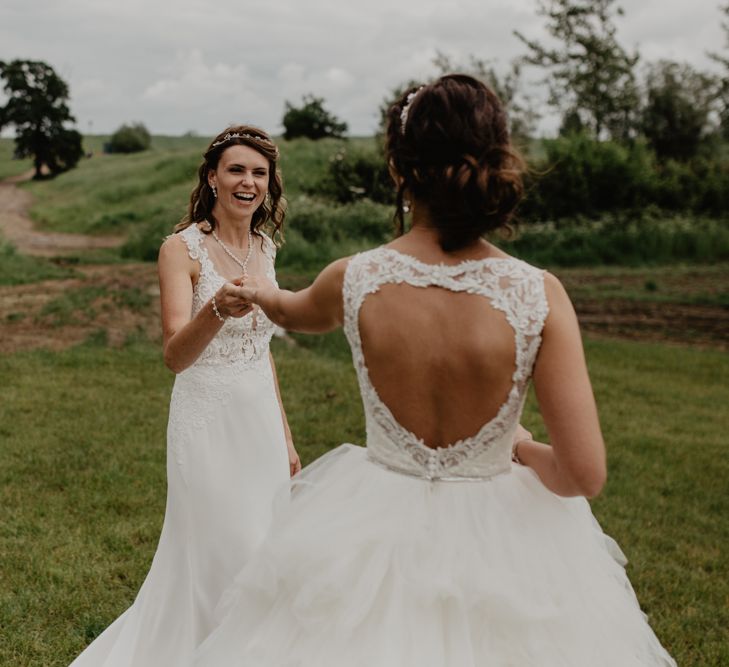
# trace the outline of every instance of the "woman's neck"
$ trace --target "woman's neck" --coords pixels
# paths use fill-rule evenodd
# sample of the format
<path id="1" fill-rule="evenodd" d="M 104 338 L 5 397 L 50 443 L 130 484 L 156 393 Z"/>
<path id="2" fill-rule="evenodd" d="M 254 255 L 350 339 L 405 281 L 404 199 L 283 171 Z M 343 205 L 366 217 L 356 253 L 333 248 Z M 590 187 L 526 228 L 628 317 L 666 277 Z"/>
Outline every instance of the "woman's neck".
<path id="1" fill-rule="evenodd" d="M 252 216 L 248 216 L 244 218 L 234 218 L 221 211 L 213 211 L 217 222 L 216 229 L 217 235 L 223 242 L 232 247 L 239 248 L 246 248 L 248 243 L 248 234 L 252 224 Z"/>

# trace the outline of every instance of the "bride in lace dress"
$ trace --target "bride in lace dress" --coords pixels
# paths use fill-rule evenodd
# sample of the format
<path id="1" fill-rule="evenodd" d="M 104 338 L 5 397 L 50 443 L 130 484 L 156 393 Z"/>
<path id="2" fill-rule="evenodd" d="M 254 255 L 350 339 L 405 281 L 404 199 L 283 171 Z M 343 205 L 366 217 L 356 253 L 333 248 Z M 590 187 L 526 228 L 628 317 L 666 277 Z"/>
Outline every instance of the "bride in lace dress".
<path id="1" fill-rule="evenodd" d="M 161 248 L 159 261 L 165 362 L 177 375 L 172 393 L 168 430 L 168 494 L 164 525 L 152 566 L 134 603 L 74 662 L 72 667 L 183 667 L 190 664 L 194 649 L 213 628 L 213 612 L 223 590 L 230 585 L 240 566 L 260 543 L 270 523 L 274 495 L 300 467 L 280 400 L 274 366 L 268 347 L 275 327 L 260 309 L 244 303 L 234 290 L 244 275 L 255 283 L 256 276 L 275 284 L 275 245 L 266 231 L 279 229 L 283 221 L 281 180 L 276 168 L 279 153 L 267 134 L 258 128 L 244 126 L 227 129 L 210 144 L 199 171 L 199 183 L 192 195 L 188 216 Z"/>
<path id="2" fill-rule="evenodd" d="M 305 469 L 295 482 L 288 511 L 276 516 L 260 551 L 244 567 L 218 607 L 219 625 L 197 651 L 195 667 L 626 667 L 675 665 L 645 621 L 624 571 L 622 554 L 596 523 L 585 497 L 597 495 L 606 479 L 604 449 L 575 315 L 564 289 L 554 277 L 503 253 L 480 237 L 507 222 L 521 196 L 520 161 L 509 144 L 505 115 L 497 98 L 480 81 L 452 74 L 405 96 L 389 111 L 388 159 L 398 190 L 400 228 L 404 195 L 412 201 L 411 229 L 391 244 L 330 264 L 309 288 L 295 294 L 264 285 L 243 287 L 238 291 L 286 328 L 315 333 L 343 326 L 352 351 L 366 416 L 367 447 L 344 444 Z M 553 445 L 534 442 L 518 423 L 531 379 Z"/>

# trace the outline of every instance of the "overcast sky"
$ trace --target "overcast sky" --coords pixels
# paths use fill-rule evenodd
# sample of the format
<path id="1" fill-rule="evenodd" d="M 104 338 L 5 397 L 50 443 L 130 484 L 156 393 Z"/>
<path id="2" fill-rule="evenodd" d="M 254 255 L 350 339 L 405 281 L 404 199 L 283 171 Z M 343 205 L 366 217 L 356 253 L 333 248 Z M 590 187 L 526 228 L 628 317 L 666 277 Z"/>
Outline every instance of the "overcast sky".
<path id="1" fill-rule="evenodd" d="M 470 54 L 493 61 L 497 69 L 505 69 L 511 59 L 524 53 L 524 47 L 512 33 L 515 28 L 529 37 L 544 38 L 543 20 L 535 15 L 536 0 L 369 0 L 362 2 L 323 0 L 113 0 L 0 0 L 0 59 L 38 59 L 48 62 L 70 84 L 72 109 L 81 132 L 109 133 L 124 122 L 141 121 L 154 133 L 177 134 L 192 131 L 209 136 L 233 122 L 252 122 L 278 134 L 285 100 L 298 103 L 306 92 L 325 98 L 327 108 L 349 124 L 350 134 L 371 134 L 377 125 L 377 108 L 389 90 L 406 80 L 424 78 L 433 73 L 432 60 L 437 50 L 464 62 Z M 705 52 L 724 48 L 718 0 L 623 0 L 625 16 L 618 21 L 620 42 L 627 48 L 638 48 L 645 62 L 665 58 L 688 62 L 702 69 L 715 68 Z M 542 127 L 547 132 L 554 123 L 547 118 Z M 525 78 L 538 79 L 536 71 Z"/>

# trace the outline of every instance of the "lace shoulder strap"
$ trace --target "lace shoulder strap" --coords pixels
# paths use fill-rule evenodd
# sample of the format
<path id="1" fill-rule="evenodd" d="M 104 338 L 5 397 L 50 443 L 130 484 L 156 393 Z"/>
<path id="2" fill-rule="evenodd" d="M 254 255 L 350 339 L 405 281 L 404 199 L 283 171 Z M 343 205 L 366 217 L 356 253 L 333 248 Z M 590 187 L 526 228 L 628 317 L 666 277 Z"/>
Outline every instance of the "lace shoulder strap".
<path id="1" fill-rule="evenodd" d="M 180 238 L 183 240 L 187 248 L 189 257 L 194 260 L 200 260 L 200 254 L 203 249 L 201 245 L 202 241 L 202 234 L 197 225 L 193 223 L 179 233 Z"/>
<path id="2" fill-rule="evenodd" d="M 202 273 L 209 273 L 213 271 L 212 264 L 208 256 L 207 251 L 203 244 L 204 236 L 196 224 L 192 224 L 179 233 L 186 246 L 188 251 L 188 255 L 191 259 L 200 262 Z"/>
<path id="3" fill-rule="evenodd" d="M 275 243 L 267 234 L 263 233 L 261 237 L 262 239 L 262 249 L 264 254 L 269 261 L 274 265 L 277 253 L 277 247 Z"/>
<path id="4" fill-rule="evenodd" d="M 513 258 L 501 268 L 495 267 L 490 267 L 491 271 L 507 279 L 504 294 L 507 303 L 506 308 L 514 319 L 515 328 L 527 336 L 540 336 L 549 311 L 545 290 L 544 277 L 545 271 L 532 266 L 521 260 Z"/>
<path id="5" fill-rule="evenodd" d="M 350 333 L 353 325 L 356 329 L 358 311 L 366 295 L 377 291 L 382 281 L 382 257 L 378 247 L 355 255 L 349 260 L 345 273 L 342 287 L 345 333 Z"/>

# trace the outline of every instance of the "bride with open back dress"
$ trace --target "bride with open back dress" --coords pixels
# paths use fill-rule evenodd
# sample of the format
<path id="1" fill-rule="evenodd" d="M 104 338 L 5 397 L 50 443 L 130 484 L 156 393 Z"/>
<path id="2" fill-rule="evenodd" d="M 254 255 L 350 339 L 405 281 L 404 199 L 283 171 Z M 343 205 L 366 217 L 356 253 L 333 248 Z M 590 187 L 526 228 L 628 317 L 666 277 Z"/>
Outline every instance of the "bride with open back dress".
<path id="1" fill-rule="evenodd" d="M 282 224 L 280 176 L 276 169 L 278 151 L 268 135 L 256 127 L 240 126 L 221 132 L 206 149 L 187 217 L 161 247 L 159 263 L 165 362 L 177 374 L 171 398 L 167 444 L 168 493 L 164 525 L 151 568 L 133 604 L 73 662 L 73 667 L 185 667 L 191 663 L 193 650 L 214 627 L 213 612 L 224 589 L 231 584 L 238 569 L 257 548 L 269 527 L 275 495 L 300 467 L 280 400 L 269 344 L 275 327 L 260 309 L 243 302 L 233 292 L 243 276 L 275 284 L 275 246 L 268 233 Z"/>
<path id="2" fill-rule="evenodd" d="M 344 444 L 313 463 L 294 481 L 290 505 L 276 515 L 261 549 L 243 568 L 216 611 L 220 624 L 197 651 L 195 667 L 616 667 L 676 666 L 647 623 L 625 574 L 623 553 L 596 523 L 586 499 L 600 492 L 606 477 L 604 449 L 575 315 L 565 291 L 555 277 L 501 252 L 480 235 L 507 222 L 521 196 L 520 160 L 510 145 L 501 103 L 486 86 L 467 76 L 453 74 L 407 94 L 390 110 L 387 152 L 401 205 L 405 195 L 413 202 L 411 229 L 390 244 L 333 263 L 305 290 L 293 294 L 268 285 L 243 285 L 238 293 L 262 307 L 269 318 L 287 328 L 316 334 L 342 325 L 352 350 L 366 418 L 367 448 Z M 534 441 L 518 422 L 532 380 L 552 446 Z"/>

